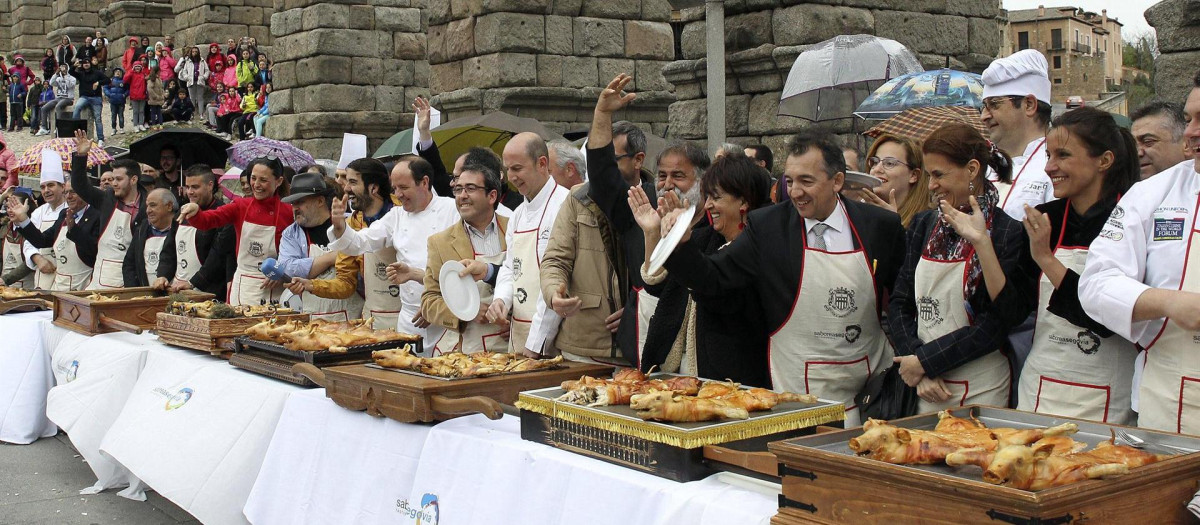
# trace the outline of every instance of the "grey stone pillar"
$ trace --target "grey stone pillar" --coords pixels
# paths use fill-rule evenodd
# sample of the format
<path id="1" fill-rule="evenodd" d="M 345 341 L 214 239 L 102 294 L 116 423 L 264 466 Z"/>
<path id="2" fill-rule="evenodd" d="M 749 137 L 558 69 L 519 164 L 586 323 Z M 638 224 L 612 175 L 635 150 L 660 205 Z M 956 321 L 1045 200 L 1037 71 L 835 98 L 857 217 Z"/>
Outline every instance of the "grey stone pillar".
<path id="1" fill-rule="evenodd" d="M 63 35 L 70 36 L 73 42 L 82 42 L 85 37 L 94 34 L 97 29 L 105 29 L 100 20 L 99 11 L 106 3 L 102 0 L 53 0 L 53 11 L 52 30 L 46 35 L 49 39 L 48 43 L 57 43 Z"/>
<path id="2" fill-rule="evenodd" d="M 317 157 L 337 158 L 344 131 L 368 135 L 371 151 L 397 131 L 412 125 L 411 101 L 416 95 L 429 96 L 429 68 L 426 59 L 426 27 L 422 13 L 425 0 L 386 0 L 321 2 L 305 0 L 276 0 L 277 11 L 270 19 L 275 51 L 274 88 L 270 104 L 272 115 L 266 126 L 265 136 L 290 141 Z"/>
<path id="3" fill-rule="evenodd" d="M 12 45 L 11 50 L 15 53 L 22 53 L 28 58 L 41 56 L 47 47 L 52 47 L 46 35 L 54 29 L 53 22 L 53 9 L 51 0 L 10 0 L 12 9 L 11 16 L 11 31 Z"/>
<path id="4" fill-rule="evenodd" d="M 444 114 L 443 120 L 500 110 L 539 120 L 558 132 L 589 128 L 595 101 L 602 87 L 621 72 L 635 75 L 630 87 L 639 94 L 635 103 L 617 118 L 632 121 L 661 136 L 666 130 L 667 107 L 674 98 L 661 72 L 664 65 L 674 57 L 674 39 L 669 23 L 671 10 L 666 0 L 531 0 L 431 1 L 429 7 L 428 57 L 432 72 L 430 88 L 439 95 L 434 101 Z"/>
<path id="5" fill-rule="evenodd" d="M 7 56 L 11 51 L 13 47 L 12 34 L 12 28 L 13 22 L 11 6 L 11 0 L 0 0 L 0 53 Z"/>
<path id="6" fill-rule="evenodd" d="M 918 55 L 926 69 L 949 66 L 959 70 L 982 71 L 999 52 L 1001 13 L 995 2 L 974 0 L 903 1 L 891 0 L 820 0 L 798 3 L 791 0 L 760 0 L 752 2 L 727 2 L 725 22 L 726 66 L 726 141 L 743 144 L 762 143 L 771 147 L 778 160 L 789 135 L 815 126 L 864 145 L 856 133 L 862 126 L 851 119 L 815 124 L 796 118 L 776 115 L 783 86 L 795 58 L 810 45 L 843 34 L 873 34 L 902 42 Z M 670 106 L 670 136 L 705 142 L 708 113 L 706 109 L 705 10 L 701 7 L 682 10 L 681 16 L 685 24 L 680 41 L 684 59 L 670 63 L 662 73 L 674 85 L 677 101 Z M 777 174 L 782 171 L 782 159 L 775 166 Z"/>
<path id="7" fill-rule="evenodd" d="M 207 54 L 207 44 L 214 42 L 219 43 L 224 50 L 227 38 L 239 39 L 247 36 L 255 38 L 261 51 L 265 52 L 269 51 L 272 40 L 269 28 L 271 16 L 275 8 L 272 0 L 172 0 L 171 4 L 174 12 L 173 37 L 177 48 L 184 46 L 198 45 L 201 49 L 202 54 Z"/>
<path id="8" fill-rule="evenodd" d="M 1158 47 L 1160 54 L 1155 61 L 1155 90 L 1158 96 L 1165 100 L 1182 104 L 1193 87 L 1192 80 L 1200 69 L 1200 0 L 1166 0 L 1156 4 L 1144 12 L 1148 23 L 1156 29 Z"/>

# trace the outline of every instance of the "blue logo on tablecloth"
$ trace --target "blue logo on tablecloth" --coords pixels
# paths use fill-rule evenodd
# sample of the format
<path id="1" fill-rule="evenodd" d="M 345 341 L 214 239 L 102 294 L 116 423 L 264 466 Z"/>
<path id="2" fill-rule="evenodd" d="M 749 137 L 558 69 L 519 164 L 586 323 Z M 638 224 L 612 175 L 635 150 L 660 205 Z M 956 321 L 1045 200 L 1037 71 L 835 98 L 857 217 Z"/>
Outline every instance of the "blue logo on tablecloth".
<path id="1" fill-rule="evenodd" d="M 422 496 L 419 507 L 415 507 L 406 499 L 396 500 L 396 511 L 414 520 L 415 525 L 438 525 L 440 517 L 440 510 L 437 496 L 435 494 L 427 493 Z"/>
<path id="2" fill-rule="evenodd" d="M 74 359 L 66 372 L 65 378 L 68 383 L 74 381 L 77 377 L 77 373 L 79 366 L 79 361 Z"/>
<path id="3" fill-rule="evenodd" d="M 165 410 L 173 410 L 181 407 L 187 403 L 191 398 L 194 392 L 191 388 L 186 387 L 179 390 L 168 398 L 165 405 Z"/>

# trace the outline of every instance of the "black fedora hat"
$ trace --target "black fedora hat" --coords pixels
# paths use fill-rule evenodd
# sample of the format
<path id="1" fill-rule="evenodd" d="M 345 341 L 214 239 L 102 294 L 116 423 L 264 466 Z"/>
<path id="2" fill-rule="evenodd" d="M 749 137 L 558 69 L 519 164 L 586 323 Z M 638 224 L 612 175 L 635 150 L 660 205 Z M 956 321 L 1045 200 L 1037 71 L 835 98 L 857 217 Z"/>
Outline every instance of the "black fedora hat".
<path id="1" fill-rule="evenodd" d="M 333 194 L 333 190 L 326 184 L 324 179 L 319 173 L 304 172 L 295 175 L 292 180 L 291 193 L 287 196 L 281 199 L 284 203 L 292 204 L 310 196 L 327 196 Z"/>

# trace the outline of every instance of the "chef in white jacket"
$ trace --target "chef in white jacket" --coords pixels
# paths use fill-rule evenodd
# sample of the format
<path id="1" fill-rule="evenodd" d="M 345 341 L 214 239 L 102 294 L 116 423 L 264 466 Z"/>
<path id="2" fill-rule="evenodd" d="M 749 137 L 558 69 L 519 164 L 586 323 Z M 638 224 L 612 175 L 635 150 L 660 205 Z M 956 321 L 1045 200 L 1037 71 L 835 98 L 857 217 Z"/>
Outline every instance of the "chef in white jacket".
<path id="1" fill-rule="evenodd" d="M 568 197 L 569 191 L 556 184 L 549 171 L 548 149 L 544 139 L 533 133 L 522 133 L 513 137 L 503 149 L 502 160 L 509 179 L 526 200 L 514 210 L 505 239 L 508 250 L 502 267 L 498 271 L 493 302 L 488 313 L 489 322 L 507 318 L 511 312 L 510 352 L 535 357 L 554 353 L 554 340 L 562 318 L 552 309 L 548 308 L 542 297 L 539 268 L 549 242 L 552 227 L 559 210 Z"/>
<path id="2" fill-rule="evenodd" d="M 994 60 L 983 73 L 983 107 L 979 116 L 988 130 L 990 139 L 1013 159 L 1012 184 L 997 183 L 1001 206 L 1006 214 L 1018 221 L 1025 218 L 1024 205 L 1032 207 L 1053 200 L 1053 187 L 1045 169 L 1047 161 L 1046 134 L 1051 118 L 1051 86 L 1046 59 L 1038 50 L 1028 49 Z"/>
<path id="3" fill-rule="evenodd" d="M 387 247 L 395 248 L 397 261 L 388 267 L 388 275 L 393 282 L 400 285 L 401 311 L 398 320 L 397 331 L 423 336 L 423 353 L 429 355 L 444 332 L 443 328 L 429 323 L 420 314 L 424 272 L 427 266 L 428 240 L 430 236 L 458 223 L 459 215 L 453 198 L 434 196 L 431 187 L 432 166 L 426 161 L 414 155 L 400 158 L 389 175 L 394 195 L 400 200 L 401 206 L 394 207 L 383 217 L 366 228 L 356 231 L 346 227 L 346 199 L 334 198 L 331 211 L 332 225 L 329 231 L 330 249 L 352 256 L 378 251 Z"/>
<path id="4" fill-rule="evenodd" d="M 1114 331 L 1146 349 L 1146 359 L 1138 392 L 1139 427 L 1200 435 L 1200 226 L 1197 222 L 1197 209 L 1200 204 L 1200 73 L 1196 74 L 1184 109 L 1189 121 L 1184 134 L 1190 159 L 1135 185 L 1124 195 L 1090 250 L 1079 288 L 1080 301 L 1088 314 Z"/>
<path id="5" fill-rule="evenodd" d="M 58 153 L 48 148 L 43 150 L 40 177 L 41 196 L 45 202 L 30 215 L 30 220 L 40 230 L 45 231 L 50 229 L 58 220 L 60 214 L 67 206 L 65 190 L 65 176 L 62 160 Z M 56 264 L 50 248 L 40 250 L 27 241 L 22 244 L 22 253 L 29 268 L 35 271 L 33 282 L 35 288 L 46 290 L 51 290 L 56 274 Z"/>

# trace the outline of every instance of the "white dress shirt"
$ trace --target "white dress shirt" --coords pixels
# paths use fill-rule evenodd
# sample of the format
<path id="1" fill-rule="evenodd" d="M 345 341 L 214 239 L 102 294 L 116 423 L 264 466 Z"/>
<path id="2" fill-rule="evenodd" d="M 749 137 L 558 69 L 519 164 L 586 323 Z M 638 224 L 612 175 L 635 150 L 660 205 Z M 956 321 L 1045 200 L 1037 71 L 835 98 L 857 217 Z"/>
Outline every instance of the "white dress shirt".
<path id="1" fill-rule="evenodd" d="M 402 206 L 394 206 L 389 212 L 366 228 L 356 231 L 348 227 L 340 238 L 336 237 L 331 226 L 329 230 L 329 249 L 351 256 L 377 251 L 389 246 L 396 248 L 397 261 L 422 270 L 427 269 L 428 237 L 458 223 L 460 218 L 453 199 L 446 197 L 434 197 L 423 211 L 409 214 Z M 410 281 L 400 285 L 400 295 L 402 302 L 402 314 L 399 319 L 400 325 L 406 332 L 412 329 L 404 325 L 419 311 L 421 298 L 424 288 L 422 281 Z"/>
<path id="2" fill-rule="evenodd" d="M 846 252 L 854 250 L 853 235 L 845 209 L 840 199 L 838 199 L 835 209 L 823 222 L 812 219 L 804 218 L 808 247 L 818 247 L 816 236 L 812 228 L 821 222 L 830 227 L 825 231 L 824 236 L 826 251 L 833 252 Z"/>
<path id="3" fill-rule="evenodd" d="M 1164 319 L 1132 322 L 1133 309 L 1139 296 L 1149 288 L 1179 290 L 1200 189 L 1200 179 L 1195 161 L 1189 159 L 1150 178 L 1137 183 L 1123 196 L 1099 235 L 1090 246 L 1085 269 L 1080 278 L 1079 297 L 1086 313 L 1122 337 L 1145 346 L 1150 344 L 1163 326 Z"/>
<path id="4" fill-rule="evenodd" d="M 42 225 L 43 221 L 47 221 L 52 225 L 57 219 L 62 210 L 66 209 L 67 204 L 65 199 L 59 206 L 52 208 L 49 203 L 45 203 L 37 208 L 30 214 L 29 219 L 36 227 L 43 230 Z M 39 253 L 39 249 L 35 248 L 27 240 L 22 245 L 22 250 L 27 266 L 31 269 L 37 270 L 37 266 L 32 260 L 32 256 Z"/>
<path id="5" fill-rule="evenodd" d="M 496 217 L 491 221 L 482 232 L 463 220 L 464 228 L 468 234 L 472 247 L 474 253 L 486 257 L 491 257 L 499 254 L 503 251 L 500 237 L 500 233 Z"/>
<path id="6" fill-rule="evenodd" d="M 1033 207 L 1054 200 L 1052 183 L 1045 171 L 1048 158 L 1045 137 L 1039 137 L 1026 146 L 1021 156 L 1013 158 L 1013 174 L 1014 182 L 1008 195 L 1001 194 L 1002 209 L 1011 217 L 1020 222 L 1025 218 L 1024 204 Z"/>
<path id="7" fill-rule="evenodd" d="M 504 301 L 507 307 L 511 309 L 514 289 L 513 262 L 514 255 L 513 244 L 514 231 L 526 231 L 538 228 L 537 256 L 540 262 L 547 248 L 553 224 L 560 208 L 569 196 L 569 191 L 557 185 L 552 178 L 548 178 L 547 182 L 532 200 L 523 202 L 513 213 L 505 239 L 508 249 L 503 265 L 499 271 L 495 288 L 495 297 Z M 537 312 L 532 321 L 526 347 L 531 351 L 540 353 L 544 348 L 545 343 L 553 338 L 557 333 L 561 319 L 553 309 L 548 308 L 540 293 L 540 285 L 538 291 Z"/>

